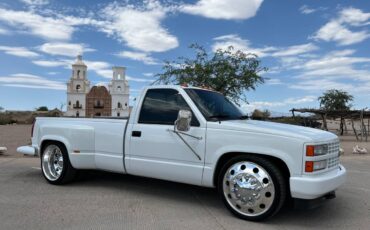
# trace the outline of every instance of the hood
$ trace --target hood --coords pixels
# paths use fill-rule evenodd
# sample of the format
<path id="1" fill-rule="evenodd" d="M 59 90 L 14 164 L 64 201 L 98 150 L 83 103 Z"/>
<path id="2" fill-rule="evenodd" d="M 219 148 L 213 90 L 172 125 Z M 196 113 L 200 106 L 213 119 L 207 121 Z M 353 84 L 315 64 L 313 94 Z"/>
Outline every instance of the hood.
<path id="1" fill-rule="evenodd" d="M 207 128 L 221 129 L 228 130 L 232 130 L 246 132 L 267 134 L 274 135 L 289 137 L 304 140 L 308 142 L 328 141 L 339 138 L 335 134 L 325 131 L 317 129 L 305 127 L 294 125 L 285 124 L 273 122 L 262 121 L 252 120 L 226 120 L 228 121 L 214 122 L 207 122 Z"/>

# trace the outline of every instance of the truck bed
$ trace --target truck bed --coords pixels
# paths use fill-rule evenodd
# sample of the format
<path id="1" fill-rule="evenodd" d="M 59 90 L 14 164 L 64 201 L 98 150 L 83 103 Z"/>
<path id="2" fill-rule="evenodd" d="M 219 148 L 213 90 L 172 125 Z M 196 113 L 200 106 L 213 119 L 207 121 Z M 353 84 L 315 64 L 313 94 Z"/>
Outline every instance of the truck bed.
<path id="1" fill-rule="evenodd" d="M 32 141 L 32 143 L 37 143 L 36 148 L 41 149 L 43 141 L 52 140 L 58 140 L 64 143 L 68 152 L 73 166 L 80 169 L 99 169 L 117 172 L 125 172 L 124 165 L 124 139 L 125 128 L 128 121 L 127 118 L 82 118 L 62 117 L 58 118 L 44 117 L 36 118 Z"/>

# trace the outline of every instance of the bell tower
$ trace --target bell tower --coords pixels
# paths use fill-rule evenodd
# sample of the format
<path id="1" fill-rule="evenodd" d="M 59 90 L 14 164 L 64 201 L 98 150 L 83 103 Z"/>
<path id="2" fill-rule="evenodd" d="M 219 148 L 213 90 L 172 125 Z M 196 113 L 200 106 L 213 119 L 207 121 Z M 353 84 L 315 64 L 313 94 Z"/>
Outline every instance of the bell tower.
<path id="1" fill-rule="evenodd" d="M 72 75 L 70 79 L 67 84 L 67 111 L 66 116 L 74 116 L 78 117 L 80 116 L 84 117 L 86 113 L 86 95 L 90 89 L 90 83 L 87 78 L 87 68 L 86 64 L 82 61 L 82 55 L 78 55 L 76 62 L 72 66 Z"/>
<path id="2" fill-rule="evenodd" d="M 113 72 L 113 77 L 111 82 L 109 85 L 109 90 L 112 97 L 112 116 L 117 117 L 121 117 L 130 115 L 129 114 L 129 85 L 127 79 L 126 81 L 125 72 L 125 67 L 119 67 L 117 66 L 112 68 Z"/>

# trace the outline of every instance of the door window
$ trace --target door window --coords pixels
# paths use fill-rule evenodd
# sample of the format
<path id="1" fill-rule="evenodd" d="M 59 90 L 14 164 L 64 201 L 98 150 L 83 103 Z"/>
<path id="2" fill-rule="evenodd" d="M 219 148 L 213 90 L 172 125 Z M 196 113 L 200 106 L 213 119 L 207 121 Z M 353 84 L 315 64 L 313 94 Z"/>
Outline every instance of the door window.
<path id="1" fill-rule="evenodd" d="M 139 118 L 139 123 L 152 124 L 156 124 L 173 125 L 177 118 L 179 110 L 187 110 L 192 111 L 182 96 L 177 90 L 171 89 L 149 89 L 147 92 L 143 102 Z M 191 124 L 193 126 L 200 126 L 199 122 L 193 114 Z"/>

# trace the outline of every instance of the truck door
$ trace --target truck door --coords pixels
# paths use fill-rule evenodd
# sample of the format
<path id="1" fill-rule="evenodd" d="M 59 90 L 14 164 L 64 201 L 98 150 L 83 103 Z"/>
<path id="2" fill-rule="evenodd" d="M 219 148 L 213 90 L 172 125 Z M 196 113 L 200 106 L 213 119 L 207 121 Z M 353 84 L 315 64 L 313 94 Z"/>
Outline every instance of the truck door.
<path id="1" fill-rule="evenodd" d="M 131 174 L 186 183 L 200 185 L 201 183 L 204 164 L 205 144 L 205 138 L 206 128 L 200 124 L 197 118 L 193 113 L 190 130 L 186 133 L 190 135 L 182 135 L 184 142 L 174 131 L 174 123 L 178 115 L 178 111 L 182 109 L 191 110 L 184 98 L 176 89 L 148 89 L 144 98 L 140 111 L 137 111 L 136 120 L 128 129 L 126 135 L 130 135 L 130 145 L 129 150 L 126 156 L 126 163 L 127 171 Z"/>

